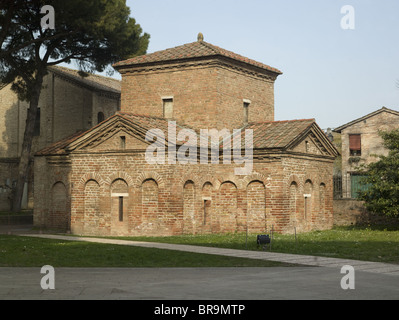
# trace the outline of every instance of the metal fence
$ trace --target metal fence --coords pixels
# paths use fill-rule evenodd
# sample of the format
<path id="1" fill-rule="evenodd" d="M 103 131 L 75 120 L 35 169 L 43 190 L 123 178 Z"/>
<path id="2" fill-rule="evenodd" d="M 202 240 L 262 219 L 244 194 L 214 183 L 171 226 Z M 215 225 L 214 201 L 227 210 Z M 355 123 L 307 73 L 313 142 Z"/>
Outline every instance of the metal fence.
<path id="1" fill-rule="evenodd" d="M 369 187 L 369 185 L 364 184 L 362 180 L 366 176 L 361 174 L 349 174 L 345 176 L 337 175 L 333 176 L 333 193 L 334 199 L 343 199 L 347 198 L 358 199 L 358 192 L 367 190 Z"/>

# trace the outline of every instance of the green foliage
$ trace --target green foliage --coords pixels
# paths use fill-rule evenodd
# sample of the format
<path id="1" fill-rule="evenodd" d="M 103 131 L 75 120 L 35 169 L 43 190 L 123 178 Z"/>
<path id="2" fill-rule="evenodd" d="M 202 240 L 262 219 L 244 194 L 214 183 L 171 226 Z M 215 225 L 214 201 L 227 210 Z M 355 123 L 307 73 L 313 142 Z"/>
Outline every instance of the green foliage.
<path id="1" fill-rule="evenodd" d="M 74 61 L 78 64 L 79 69 L 87 72 L 104 71 L 111 64 L 135 55 L 145 54 L 149 43 L 149 35 L 142 32 L 141 28 L 130 15 L 130 10 L 126 5 L 126 0 L 45 0 L 14 0 L 8 4 L 8 0 L 0 4 L 0 21 L 2 25 L 0 32 L 0 81 L 7 83 L 14 82 L 13 89 L 23 98 L 29 101 L 36 80 L 35 72 L 46 67 L 64 62 L 68 63 Z M 45 15 L 39 11 L 45 4 L 54 7 L 55 19 L 55 29 L 42 29 L 41 20 Z"/>
<path id="2" fill-rule="evenodd" d="M 43 80 L 49 66 L 75 61 L 83 72 L 105 71 L 112 73 L 111 64 L 135 55 L 141 55 L 146 52 L 149 41 L 149 35 L 142 32 L 141 28 L 130 15 L 130 11 L 125 0 L 2 0 L 0 3 L 0 83 L 12 83 L 12 90 L 17 93 L 20 100 L 25 100 L 29 102 L 29 107 L 18 170 L 19 174 L 13 200 L 13 211 L 20 211 L 24 184 L 27 177 L 37 111 Z M 54 13 L 40 10 L 46 5 L 54 8 Z M 42 19 L 53 22 L 49 28 L 42 26 Z"/>
<path id="3" fill-rule="evenodd" d="M 389 150 L 389 154 L 386 156 L 379 155 L 379 161 L 370 164 L 365 167 L 367 171 L 367 177 L 363 179 L 362 183 L 369 184 L 368 190 L 359 193 L 359 199 L 365 201 L 365 205 L 368 210 L 375 213 L 380 213 L 389 216 L 399 218 L 399 129 L 388 132 L 381 132 L 380 134 L 384 141 L 384 146 Z"/>

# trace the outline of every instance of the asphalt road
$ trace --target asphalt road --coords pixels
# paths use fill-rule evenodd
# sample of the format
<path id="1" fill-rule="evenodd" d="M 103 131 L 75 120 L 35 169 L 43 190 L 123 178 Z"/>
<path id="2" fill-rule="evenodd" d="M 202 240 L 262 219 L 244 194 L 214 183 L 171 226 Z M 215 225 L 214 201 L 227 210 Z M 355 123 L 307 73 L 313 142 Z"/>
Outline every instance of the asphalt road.
<path id="1" fill-rule="evenodd" d="M 399 276 L 355 271 L 354 289 L 343 290 L 341 286 L 341 281 L 345 274 L 341 274 L 339 269 L 322 267 L 280 267 L 276 268 L 136 268 L 132 269 L 120 268 L 54 268 L 54 289 L 42 289 L 42 285 L 50 284 L 48 277 L 51 273 L 41 273 L 41 268 L 0 268 L 0 299 L 5 300 L 97 300 L 101 299 L 112 300 L 230 300 L 322 300 L 326 299 L 351 300 L 399 300 Z"/>
<path id="2" fill-rule="evenodd" d="M 51 273 L 41 273 L 41 268 L 0 268 L 0 300 L 153 300 L 157 301 L 168 300 L 178 301 L 203 300 L 213 301 L 218 300 L 345 300 L 399 300 L 399 266 L 395 265 L 349 260 L 260 252 L 176 245 L 132 242 L 128 241 L 70 237 L 31 234 L 31 236 L 53 237 L 72 241 L 111 242 L 117 244 L 150 247 L 157 247 L 169 250 L 181 250 L 194 252 L 279 261 L 302 264 L 308 266 L 265 268 L 54 268 L 54 278 L 50 279 Z M 341 283 L 349 283 L 347 278 L 348 274 L 340 272 L 343 265 L 352 265 L 354 269 L 353 279 L 349 282 L 355 287 L 344 290 Z M 24 226 L 13 226 L 13 234 L 27 233 L 28 229 Z M 50 280 L 54 280 L 54 289 L 43 288 Z M 9 228 L 0 231 L 7 232 Z"/>

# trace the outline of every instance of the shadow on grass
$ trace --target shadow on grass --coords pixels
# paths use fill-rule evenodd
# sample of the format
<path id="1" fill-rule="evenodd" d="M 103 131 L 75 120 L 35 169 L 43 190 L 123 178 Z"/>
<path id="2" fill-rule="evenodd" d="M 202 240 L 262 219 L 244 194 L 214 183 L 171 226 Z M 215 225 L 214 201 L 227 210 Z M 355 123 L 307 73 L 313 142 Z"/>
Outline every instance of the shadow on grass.
<path id="1" fill-rule="evenodd" d="M 335 229 L 341 229 L 350 231 L 353 230 L 370 230 L 389 231 L 399 231 L 399 220 L 398 218 L 398 222 L 394 224 L 385 224 L 381 225 L 375 224 L 361 224 L 357 225 L 345 226 L 335 227 Z"/>
<path id="2" fill-rule="evenodd" d="M 329 257 L 399 264 L 399 227 L 391 225 L 369 225 L 365 226 L 359 226 L 337 227 L 331 230 L 317 231 L 294 235 L 280 234 L 274 234 L 271 245 L 268 246 L 266 251 L 270 251 L 280 253 L 286 253 Z M 257 234 L 251 234 L 247 236 L 245 233 L 235 233 L 233 234 L 190 235 L 167 237 L 124 237 L 119 239 L 142 241 L 192 245 L 235 249 L 244 250 L 251 250 L 262 251 L 262 247 L 259 247 L 256 242 Z"/>

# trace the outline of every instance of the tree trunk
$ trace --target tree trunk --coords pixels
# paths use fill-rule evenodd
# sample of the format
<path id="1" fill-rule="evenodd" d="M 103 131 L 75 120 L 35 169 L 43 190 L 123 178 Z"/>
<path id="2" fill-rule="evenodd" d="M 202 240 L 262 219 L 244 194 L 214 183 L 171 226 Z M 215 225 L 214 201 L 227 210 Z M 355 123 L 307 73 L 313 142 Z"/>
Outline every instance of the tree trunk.
<path id="1" fill-rule="evenodd" d="M 18 176 L 16 188 L 14 193 L 13 202 L 13 212 L 20 212 L 21 210 L 23 193 L 25 184 L 28 174 L 29 169 L 29 165 L 31 158 L 31 151 L 34 133 L 36 117 L 38 108 L 39 101 L 45 70 L 39 69 L 36 74 L 35 81 L 32 85 L 31 97 L 28 111 L 24 136 L 20 158 L 18 172 Z"/>

